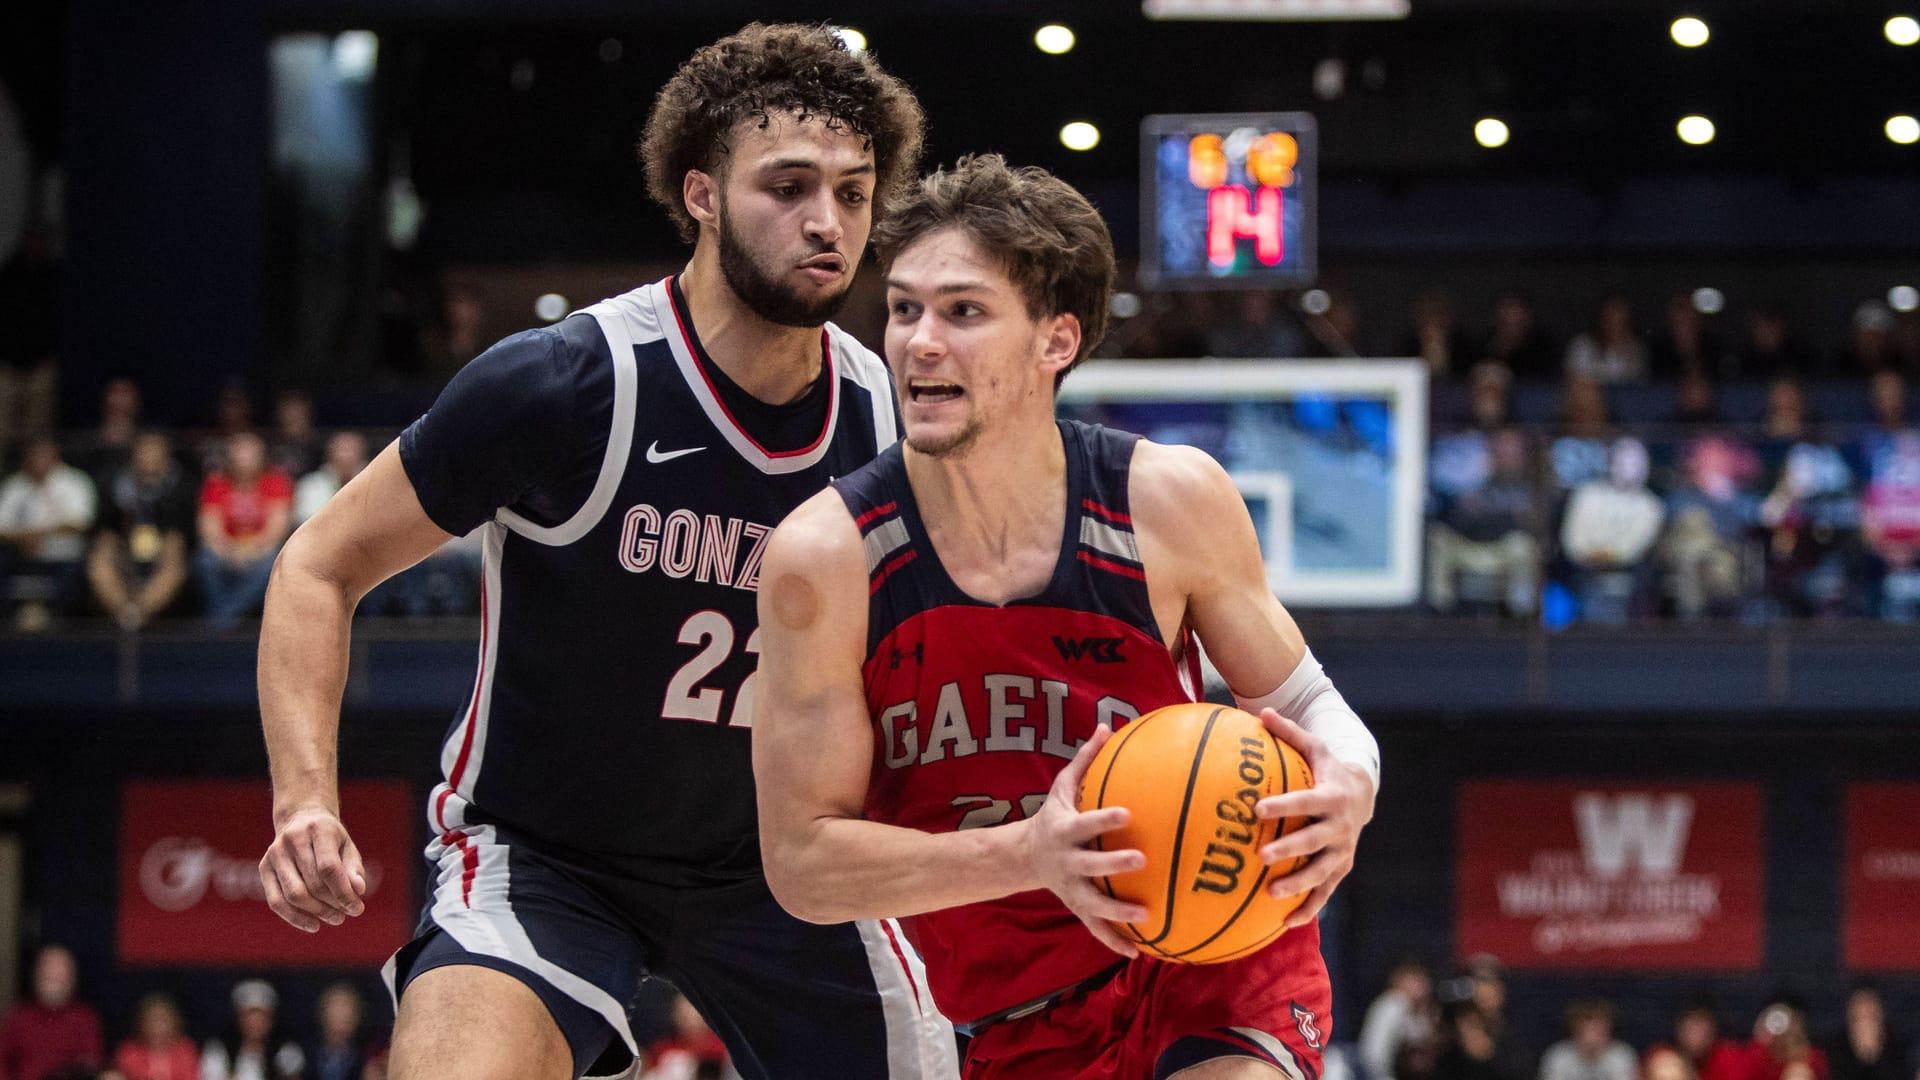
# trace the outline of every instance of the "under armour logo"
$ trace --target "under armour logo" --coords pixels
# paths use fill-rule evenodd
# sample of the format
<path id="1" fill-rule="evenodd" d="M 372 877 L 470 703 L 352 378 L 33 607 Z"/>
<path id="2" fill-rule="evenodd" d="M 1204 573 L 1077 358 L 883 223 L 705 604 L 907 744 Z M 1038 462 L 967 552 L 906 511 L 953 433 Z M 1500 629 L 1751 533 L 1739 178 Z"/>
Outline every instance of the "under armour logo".
<path id="1" fill-rule="evenodd" d="M 909 653 L 897 647 L 891 650 L 891 668 L 895 670 L 899 669 Z M 916 664 L 924 664 L 924 643 L 916 643 L 911 650 L 910 654 Z"/>

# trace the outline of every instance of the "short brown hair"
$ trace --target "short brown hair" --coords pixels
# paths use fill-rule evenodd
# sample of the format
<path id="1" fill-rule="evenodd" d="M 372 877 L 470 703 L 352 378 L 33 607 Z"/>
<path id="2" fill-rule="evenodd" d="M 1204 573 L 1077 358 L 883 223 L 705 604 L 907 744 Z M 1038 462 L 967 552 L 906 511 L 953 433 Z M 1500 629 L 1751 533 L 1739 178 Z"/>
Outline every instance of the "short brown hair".
<path id="1" fill-rule="evenodd" d="M 1079 320 L 1082 337 L 1078 353 L 1055 383 L 1080 363 L 1104 337 L 1116 262 L 1110 233 L 1100 214 L 1080 192 L 1041 167 L 1012 168 L 998 153 L 962 157 L 951 171 L 937 169 L 899 203 L 874 229 L 874 244 L 883 263 L 889 264 L 909 244 L 933 232 L 957 227 L 1000 263 L 1024 297 L 1029 315 L 1038 318 L 1070 313 Z"/>
<path id="2" fill-rule="evenodd" d="M 860 137 L 874 154 L 876 171 L 874 206 L 877 217 L 917 172 L 925 119 L 918 101 L 905 84 L 883 71 L 869 53 L 854 54 L 828 25 L 755 23 L 694 53 L 657 94 L 638 149 L 650 196 L 669 212 L 684 240 L 695 240 L 699 228 L 682 203 L 685 173 L 694 170 L 713 172 L 723 164 L 732 130 L 742 121 L 756 117 L 764 127 L 775 114 L 796 113 Z"/>

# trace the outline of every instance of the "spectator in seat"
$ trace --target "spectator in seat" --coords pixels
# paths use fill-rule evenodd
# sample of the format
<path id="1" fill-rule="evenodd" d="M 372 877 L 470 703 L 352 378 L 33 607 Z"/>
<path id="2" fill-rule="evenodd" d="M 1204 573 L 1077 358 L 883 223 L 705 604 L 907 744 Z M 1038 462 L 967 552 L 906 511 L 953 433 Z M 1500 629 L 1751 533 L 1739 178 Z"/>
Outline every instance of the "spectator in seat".
<path id="1" fill-rule="evenodd" d="M 20 438 L 48 434 L 52 430 L 57 409 L 61 307 L 60 225 L 52 209 L 55 200 L 43 199 L 20 245 L 11 258 L 0 261 L 0 449 Z"/>
<path id="2" fill-rule="evenodd" d="M 294 521 L 297 526 L 310 518 L 343 487 L 363 470 L 370 461 L 366 436 L 354 431 L 339 431 L 330 436 L 326 442 L 324 460 L 320 467 L 300 477 L 294 496 Z"/>
<path id="3" fill-rule="evenodd" d="M 1555 483 L 1560 490 L 1569 491 L 1590 480 L 1605 476 L 1608 468 L 1610 425 L 1605 390 L 1591 378 L 1575 376 L 1567 379 L 1563 387 L 1561 411 L 1561 432 L 1551 445 L 1551 459 Z"/>
<path id="4" fill-rule="evenodd" d="M 1771 490 L 1758 507 L 1758 518 L 1765 546 L 1767 593 L 1777 610 L 1797 616 L 1822 615 L 1833 616 L 1853 614 L 1850 558 L 1859 521 L 1856 479 L 1840 448 L 1809 437 L 1790 444 L 1776 472 Z"/>
<path id="5" fill-rule="evenodd" d="M 1692 1076 L 1700 1080 L 1745 1080 L 1746 1060 L 1739 1045 L 1721 1036 L 1715 1000 L 1709 995 L 1699 994 L 1684 1003 L 1675 1017 L 1670 1041 L 1657 1044 L 1649 1050 L 1644 1067 L 1648 1080 L 1653 1080 L 1654 1059 L 1661 1053 L 1673 1053 L 1681 1057 Z"/>
<path id="6" fill-rule="evenodd" d="M 1871 476 L 1880 469 L 1879 458 L 1887 452 L 1896 436 L 1914 430 L 1910 423 L 1907 402 L 1908 386 L 1906 378 L 1896 370 L 1884 369 L 1871 376 L 1868 383 L 1869 405 L 1873 420 L 1858 438 L 1855 453 L 1857 471 Z"/>
<path id="7" fill-rule="evenodd" d="M 1869 376 L 1883 370 L 1902 370 L 1905 359 L 1898 354 L 1893 336 L 1896 326 L 1895 315 L 1885 304 L 1877 300 L 1867 300 L 1857 307 L 1851 319 L 1851 339 L 1835 356 L 1834 370 L 1843 377 Z"/>
<path id="8" fill-rule="evenodd" d="M 1319 314 L 1308 312 L 1303 320 L 1306 336 L 1298 356 L 1311 358 L 1340 358 L 1361 356 L 1358 344 L 1360 333 L 1358 301 L 1349 293 L 1341 291 L 1330 293 L 1327 308 Z"/>
<path id="9" fill-rule="evenodd" d="M 1570 1037 L 1551 1046 L 1542 1057 L 1537 1080 L 1637 1080 L 1638 1061 L 1632 1049 L 1613 1035 L 1613 1008 L 1610 1002 L 1598 998 L 1572 1002 L 1566 1012 Z"/>
<path id="10" fill-rule="evenodd" d="M 1480 346 L 1478 359 L 1500 362 L 1517 378 L 1525 380 L 1550 379 L 1560 371 L 1560 358 L 1553 338 L 1537 325 L 1531 301 L 1521 293 L 1509 291 L 1498 295 L 1493 306 L 1490 331 Z"/>
<path id="11" fill-rule="evenodd" d="M 275 427 L 270 440 L 269 458 L 273 466 L 293 477 L 303 476 L 320 467 L 322 460 L 322 439 L 315 428 L 311 398 L 303 391 L 289 390 L 278 394 L 275 399 Z"/>
<path id="12" fill-rule="evenodd" d="M 1694 440 L 1686 452 L 1680 481 L 1668 501 L 1669 530 L 1665 539 L 1664 552 L 1675 613 L 1684 620 L 1711 614 L 1729 614 L 1742 594 L 1749 536 L 1758 522 L 1758 500 L 1750 490 L 1760 471 L 1757 453 L 1725 436 L 1713 435 Z"/>
<path id="13" fill-rule="evenodd" d="M 1749 379 L 1765 379 L 1781 377 L 1804 377 L 1813 374 L 1817 359 L 1813 350 L 1793 332 L 1786 306 L 1777 300 L 1760 305 L 1749 317 L 1746 340 L 1733 353 L 1730 376 Z"/>
<path id="14" fill-rule="evenodd" d="M 643 1080 L 721 1080 L 729 1066 L 726 1048 L 695 1007 L 683 995 L 675 994 L 670 1012 L 671 1034 L 649 1045 L 644 1056 Z"/>
<path id="15" fill-rule="evenodd" d="M 1430 376 L 1435 379 L 1458 377 L 1474 364 L 1473 342 L 1457 321 L 1451 299 L 1443 289 L 1428 288 L 1422 290 L 1413 300 L 1410 331 L 1400 344 L 1396 355 L 1421 357 L 1427 365 Z"/>
<path id="16" fill-rule="evenodd" d="M 330 985 L 320 995 L 317 1010 L 317 1039 L 305 1049 L 306 1080 L 379 1080 L 385 1073 L 383 1048 L 368 1039 L 363 1032 L 364 1003 L 353 983 L 342 981 Z"/>
<path id="17" fill-rule="evenodd" d="M 1618 625 L 1625 623 L 1641 604 L 1648 577 L 1647 558 L 1659 536 L 1666 510 L 1659 497 L 1648 488 L 1649 457 L 1645 445 L 1631 436 L 1618 438 L 1610 448 L 1607 477 L 1583 482 L 1570 496 L 1560 534 L 1562 552 L 1573 568 L 1573 593 L 1579 600 L 1584 620 Z"/>
<path id="18" fill-rule="evenodd" d="M 1534 490 L 1530 480 L 1526 439 L 1517 429 L 1504 429 L 1489 433 L 1472 431 L 1450 436 L 1435 443 L 1432 466 L 1435 507 L 1428 533 L 1428 599 L 1438 611 L 1451 611 L 1462 600 L 1517 617 L 1530 617 L 1537 607 L 1539 548 L 1529 529 L 1535 516 Z"/>
<path id="19" fill-rule="evenodd" d="M 10 1080 L 41 1080 L 76 1067 L 97 1068 L 103 1063 L 104 1049 L 100 1019 L 94 1009 L 77 998 L 77 968 L 72 952 L 59 945 L 44 945 L 34 957 L 32 999 L 16 1004 L 0 1022 L 0 1076 Z"/>
<path id="20" fill-rule="evenodd" d="M 247 979 L 236 984 L 230 993 L 234 1014 L 233 1026 L 223 1035 L 208 1041 L 202 1049 L 200 1080 L 302 1080 L 306 1059 L 299 1047 L 279 1034 L 275 1022 L 278 994 L 270 984 L 261 979 Z"/>
<path id="21" fill-rule="evenodd" d="M 137 630 L 156 616 L 174 609 L 188 575 L 190 538 L 195 528 L 195 498 L 183 471 L 173 457 L 171 443 L 165 434 L 147 431 L 135 441 L 130 462 L 107 482 L 86 569 L 96 602 L 125 630 Z"/>
<path id="22" fill-rule="evenodd" d="M 59 445 L 50 437 L 40 437 L 28 444 L 21 469 L 0 485 L 0 582 L 7 590 L 3 599 L 14 606 L 15 627 L 30 632 L 46 629 L 55 615 L 66 613 L 78 594 L 86 548 L 86 533 L 93 523 L 96 511 L 96 494 L 92 480 L 81 470 L 62 462 Z"/>
<path id="23" fill-rule="evenodd" d="M 133 1034 L 119 1045 L 114 1056 L 114 1070 L 125 1080 L 200 1080 L 200 1057 L 194 1042 L 185 1035 L 180 1012 L 171 998 L 161 993 L 152 993 L 142 998 L 136 1007 Z"/>
<path id="24" fill-rule="evenodd" d="M 1703 317 L 1688 292 L 1670 296 L 1665 306 L 1664 327 L 1649 338 L 1648 345 L 1649 376 L 1655 379 L 1673 381 L 1690 374 L 1698 374 L 1717 379 L 1729 376 L 1727 348 L 1721 338 L 1705 327 Z"/>
<path id="25" fill-rule="evenodd" d="M 1717 386 L 1713 380 L 1703 373 L 1696 372 L 1683 375 L 1675 385 L 1675 407 L 1672 419 L 1677 424 L 1699 427 L 1721 423 L 1724 418 L 1719 407 Z"/>
<path id="26" fill-rule="evenodd" d="M 1643 1080 L 1699 1080 L 1699 1076 L 1691 1062 L 1671 1047 L 1663 1046 L 1649 1051 L 1642 1062 L 1641 1073 Z"/>
<path id="27" fill-rule="evenodd" d="M 1634 323 L 1631 301 L 1625 294 L 1615 292 L 1608 295 L 1602 300 L 1593 329 L 1577 335 L 1569 344 L 1564 363 L 1566 374 L 1589 378 L 1603 385 L 1644 382 L 1648 372 L 1647 348 Z"/>
<path id="28" fill-rule="evenodd" d="M 1438 1057 L 1433 1075 L 1434 1080 L 1530 1080 L 1528 1076 L 1504 1071 L 1497 1057 L 1495 1040 L 1488 1019 L 1469 1001 L 1452 1003 L 1442 1011 L 1451 1036 L 1446 1049 Z"/>
<path id="29" fill-rule="evenodd" d="M 1389 974 L 1387 986 L 1368 1007 L 1358 1033 L 1358 1054 L 1369 1080 L 1408 1080 L 1414 1076 L 1428 1076 L 1437 1062 L 1438 1016 L 1430 970 L 1419 958 L 1411 956 L 1403 958 Z"/>
<path id="30" fill-rule="evenodd" d="M 1909 1046 L 1903 1034 L 1889 1028 L 1886 1007 L 1878 986 L 1870 981 L 1860 981 L 1853 986 L 1846 1001 L 1844 1026 L 1826 1048 L 1832 1080 L 1914 1080 L 1916 1072 L 1909 1058 Z"/>
<path id="31" fill-rule="evenodd" d="M 200 547 L 193 564 L 209 620 L 218 625 L 231 625 L 246 615 L 257 614 L 264 597 L 275 556 L 290 531 L 292 484 L 286 474 L 267 465 L 265 444 L 258 435 L 243 432 L 228 438 L 226 470 L 208 477 L 201 489 L 197 528 Z"/>
<path id="32" fill-rule="evenodd" d="M 102 488 L 126 464 L 139 431 L 141 400 L 137 384 L 131 378 L 115 377 L 103 388 L 99 426 L 75 443 L 69 443 L 71 462 L 81 468 Z"/>
<path id="33" fill-rule="evenodd" d="M 1870 572 L 1878 583 L 1880 617 L 1905 622 L 1920 618 L 1920 432 L 1908 431 L 1896 436 L 1881 455 L 1859 505 L 1862 536 L 1870 555 Z"/>
<path id="34" fill-rule="evenodd" d="M 1511 374 L 1503 365 L 1493 362 L 1476 364 L 1469 374 L 1470 399 L 1469 404 L 1473 425 L 1483 431 L 1506 426 L 1511 420 Z"/>
<path id="35" fill-rule="evenodd" d="M 1746 1048 L 1749 1080 L 1830 1080 L 1830 1066 L 1824 1051 L 1810 1044 L 1803 1002 L 1792 994 L 1775 994 L 1755 1019 L 1751 1041 Z"/>

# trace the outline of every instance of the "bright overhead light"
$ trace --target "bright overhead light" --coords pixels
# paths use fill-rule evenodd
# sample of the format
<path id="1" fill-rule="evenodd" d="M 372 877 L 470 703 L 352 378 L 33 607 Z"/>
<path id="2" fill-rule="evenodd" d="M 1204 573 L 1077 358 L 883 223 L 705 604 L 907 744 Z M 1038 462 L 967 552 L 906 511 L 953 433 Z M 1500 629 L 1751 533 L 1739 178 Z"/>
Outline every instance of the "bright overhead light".
<path id="1" fill-rule="evenodd" d="M 1489 117 L 1478 120 L 1474 127 L 1475 140 L 1482 146 L 1488 148 L 1497 148 L 1507 144 L 1511 133 L 1507 124 L 1496 118 Z"/>
<path id="2" fill-rule="evenodd" d="M 850 53 L 859 54 L 868 49 L 868 39 L 864 33 L 851 27 L 838 27 L 835 31 Z"/>
<path id="3" fill-rule="evenodd" d="M 570 309 L 570 304 L 564 296 L 556 293 L 547 293 L 537 298 L 534 307 L 536 316 L 545 322 L 554 322 L 564 317 Z"/>
<path id="4" fill-rule="evenodd" d="M 1920 42 L 1920 22 L 1909 16 L 1895 16 L 1887 20 L 1884 27 L 1884 32 L 1888 41 L 1897 46 L 1911 46 Z"/>
<path id="5" fill-rule="evenodd" d="M 1900 114 L 1890 117 L 1885 124 L 1885 132 L 1887 137 L 1896 144 L 1911 145 L 1920 140 L 1920 121 L 1910 115 Z"/>
<path id="6" fill-rule="evenodd" d="M 1674 42 L 1682 47 L 1695 48 L 1705 44 L 1709 40 L 1710 32 L 1708 25 L 1701 19 L 1691 16 L 1677 18 L 1671 25 L 1670 33 Z"/>
<path id="7" fill-rule="evenodd" d="M 1077 151 L 1090 151 L 1099 144 L 1101 136 L 1099 129 L 1092 123 L 1076 120 L 1065 125 L 1060 129 L 1059 136 L 1061 143 L 1068 148 Z"/>
<path id="8" fill-rule="evenodd" d="M 1701 313 L 1710 315 L 1720 313 L 1725 307 L 1725 297 L 1721 290 L 1711 287 L 1701 287 L 1693 291 L 1691 298 L 1695 310 Z"/>
<path id="9" fill-rule="evenodd" d="M 1887 295 L 1888 304 L 1893 310 L 1903 313 L 1910 313 L 1920 308 L 1920 290 L 1911 285 L 1899 285 L 1890 289 Z"/>
<path id="10" fill-rule="evenodd" d="M 1072 50 L 1076 43 L 1076 36 L 1070 28 L 1059 24 L 1049 24 L 1039 28 L 1035 33 L 1034 38 L 1035 46 L 1048 55 L 1062 55 Z"/>
<path id="11" fill-rule="evenodd" d="M 1704 116 L 1690 115 L 1681 119 L 1676 126 L 1677 133 L 1682 141 L 1692 145 L 1705 145 L 1714 139 L 1716 132 L 1713 122 Z"/>

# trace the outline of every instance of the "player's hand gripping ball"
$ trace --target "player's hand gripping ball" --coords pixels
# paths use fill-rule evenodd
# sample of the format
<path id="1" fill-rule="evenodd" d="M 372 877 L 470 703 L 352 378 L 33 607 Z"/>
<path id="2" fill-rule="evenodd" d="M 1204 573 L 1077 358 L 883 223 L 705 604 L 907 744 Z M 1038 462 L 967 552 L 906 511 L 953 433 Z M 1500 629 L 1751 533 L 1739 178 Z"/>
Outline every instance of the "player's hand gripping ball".
<path id="1" fill-rule="evenodd" d="M 1312 775 L 1302 755 L 1267 731 L 1258 718 L 1238 709 L 1201 702 L 1163 707 L 1127 724 L 1094 756 L 1081 790 L 1078 807 L 1084 812 L 1117 805 L 1129 809 L 1129 823 L 1096 839 L 1095 846 L 1107 850 L 1134 848 L 1146 855 L 1146 868 L 1093 880 L 1108 895 L 1144 906 L 1151 914 L 1145 922 L 1115 925 L 1146 954 L 1184 963 L 1214 963 L 1243 957 L 1276 940 L 1306 893 L 1278 899 L 1269 896 L 1265 884 L 1298 868 L 1305 858 L 1268 866 L 1259 857 L 1260 848 L 1310 822 L 1304 817 L 1262 821 L 1253 810 L 1260 799 L 1312 786 Z"/>

